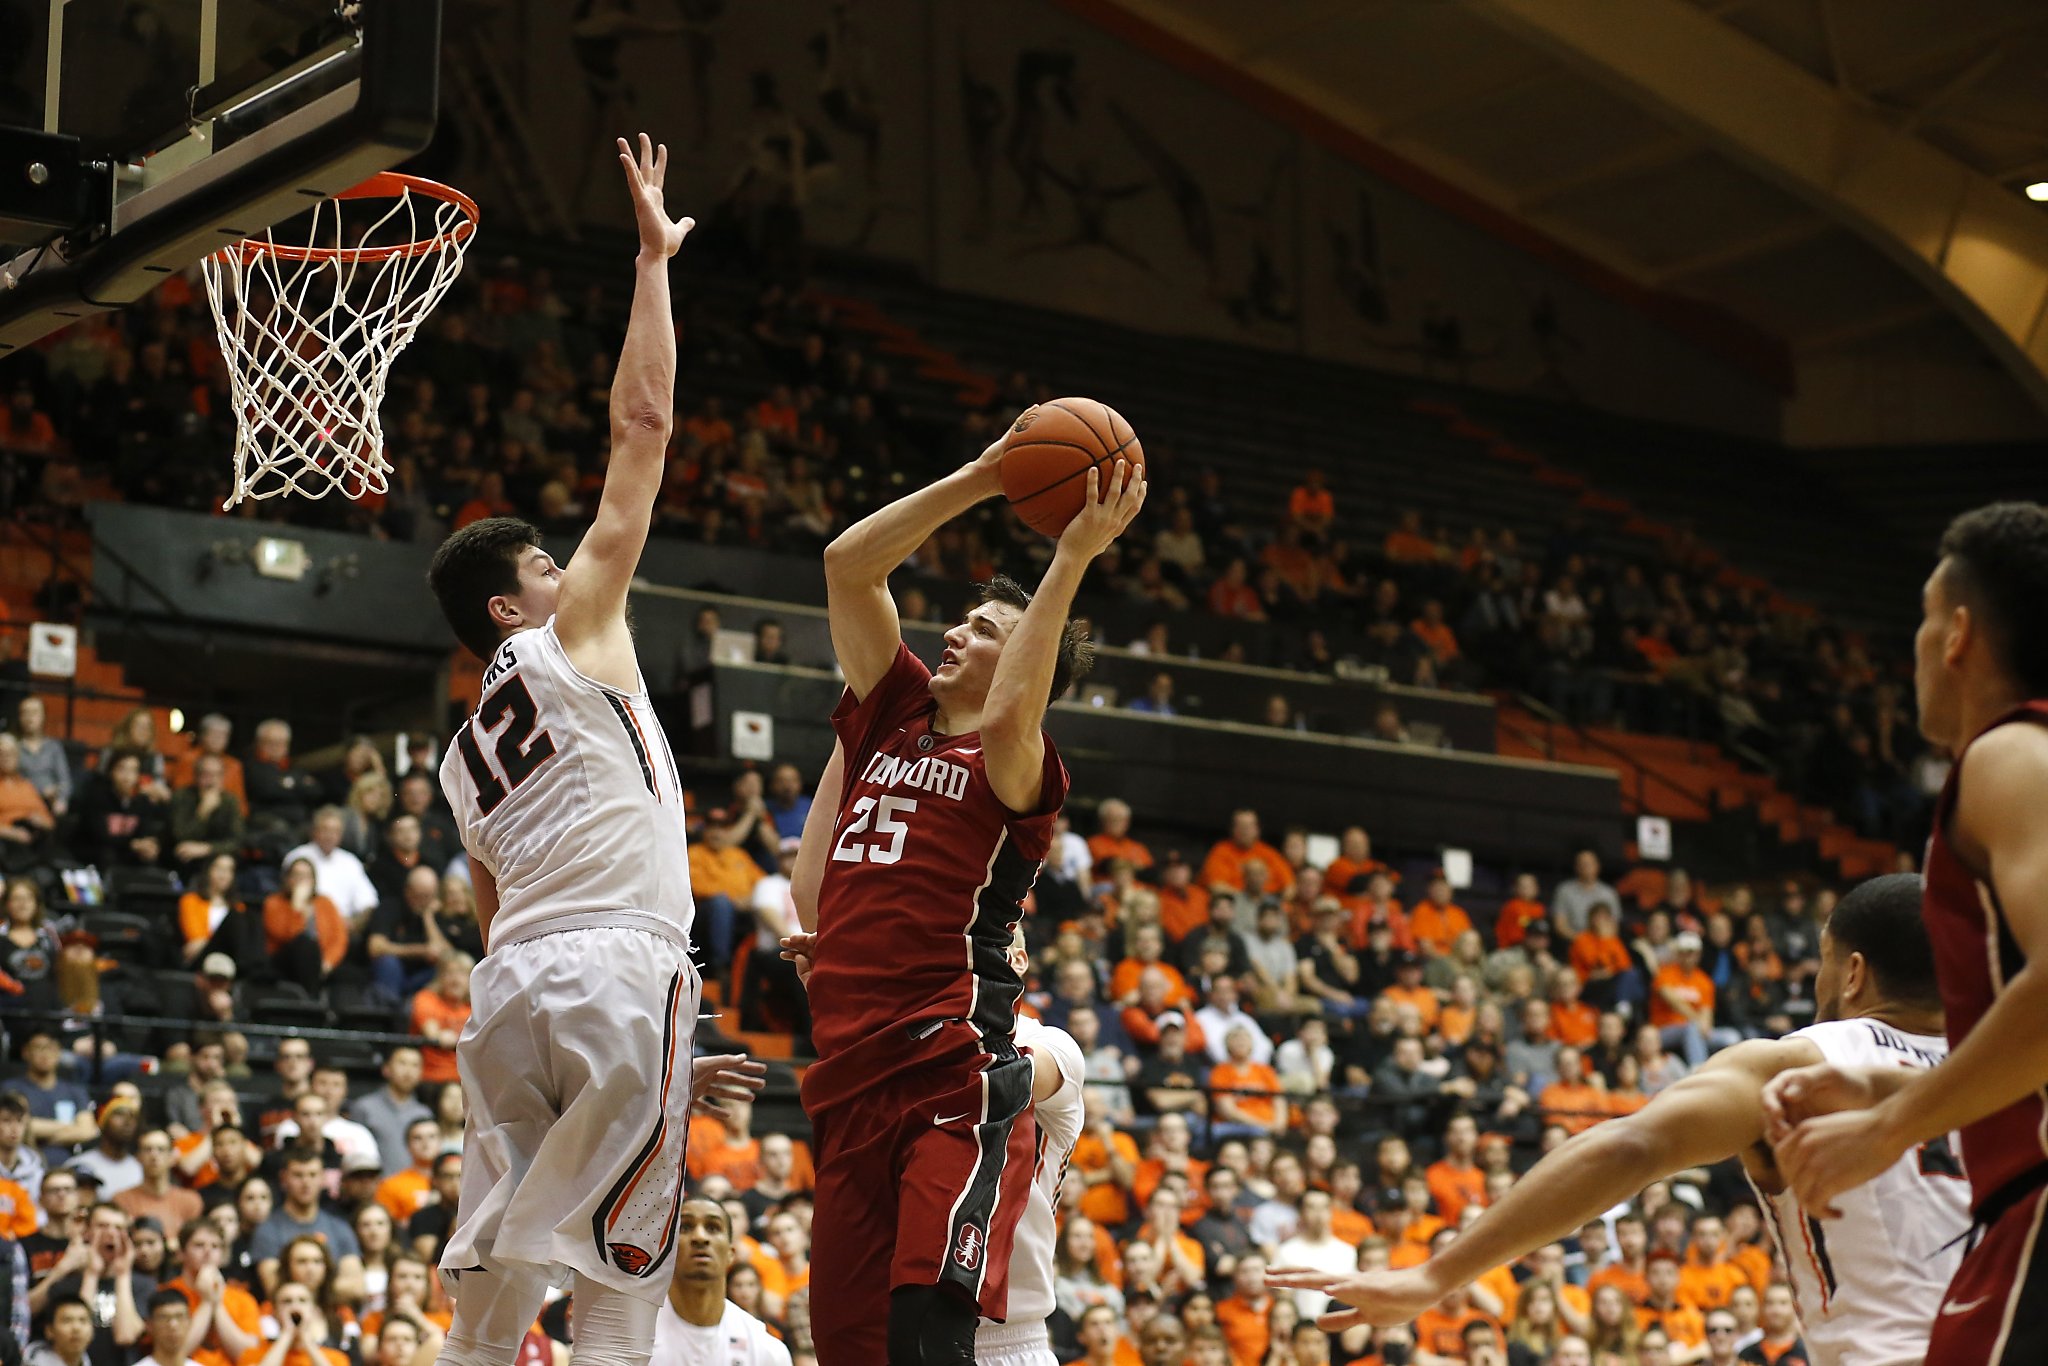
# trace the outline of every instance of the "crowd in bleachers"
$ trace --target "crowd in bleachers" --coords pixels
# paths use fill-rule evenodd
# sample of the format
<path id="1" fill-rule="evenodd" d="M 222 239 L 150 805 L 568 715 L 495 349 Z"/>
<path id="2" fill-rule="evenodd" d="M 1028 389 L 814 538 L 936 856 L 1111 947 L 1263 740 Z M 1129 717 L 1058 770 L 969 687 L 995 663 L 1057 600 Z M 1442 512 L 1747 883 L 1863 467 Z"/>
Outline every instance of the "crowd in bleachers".
<path id="1" fill-rule="evenodd" d="M 1399 520 L 1383 537 L 1364 532 L 1368 511 L 1341 505 L 1316 470 L 1307 471 L 1282 508 L 1247 505 L 1215 471 L 1175 457 L 1174 438 L 1200 456 L 1194 434 L 1164 432 L 1151 444 L 1158 487 L 1141 523 L 1096 566 L 1083 605 L 1121 602 L 1157 615 L 1169 651 L 1179 613 L 1279 626 L 1225 652 L 1260 663 L 1325 672 L 1344 666 L 1423 686 L 1519 688 L 1577 721 L 1714 738 L 1769 760 L 1805 799 L 1832 807 L 1866 836 L 1916 843 L 1940 767 L 1918 739 L 1902 662 L 1744 582 L 1726 580 L 1684 539 L 1624 557 L 1576 520 L 1558 526 L 1542 545 L 1384 491 Z M 656 532 L 706 543 L 811 553 L 849 520 L 982 448 L 1011 414 L 1050 393 L 1022 371 L 1010 375 L 987 405 L 966 410 L 951 391 L 926 385 L 909 395 L 815 296 L 774 285 L 759 292 L 681 290 L 679 410 Z M 600 283 L 570 284 L 508 260 L 468 275 L 405 356 L 383 412 L 392 485 L 383 496 L 243 503 L 241 512 L 423 541 L 485 515 L 518 512 L 550 531 L 585 526 L 602 482 L 608 436 L 606 403 L 623 323 L 622 303 Z M 203 297 L 178 277 L 131 310 L 85 321 L 0 365 L 0 481 L 52 516 L 72 516 L 88 492 L 198 509 L 220 505 L 234 426 L 223 366 Z M 912 572 L 964 580 L 1001 570 L 1028 579 L 1051 549 L 1004 507 L 987 506 L 947 527 L 909 561 Z"/>

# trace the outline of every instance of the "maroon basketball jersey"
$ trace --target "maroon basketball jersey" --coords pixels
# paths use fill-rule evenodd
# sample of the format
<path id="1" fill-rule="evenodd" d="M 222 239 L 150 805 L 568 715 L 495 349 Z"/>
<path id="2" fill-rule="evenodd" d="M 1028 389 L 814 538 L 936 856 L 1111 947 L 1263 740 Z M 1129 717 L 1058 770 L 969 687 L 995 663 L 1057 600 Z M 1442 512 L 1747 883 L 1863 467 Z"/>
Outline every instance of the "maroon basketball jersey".
<path id="1" fill-rule="evenodd" d="M 805 1087 L 825 1104 L 836 1092 L 875 1082 L 918 1052 L 916 1045 L 948 1019 L 969 1022 L 981 1038 L 1008 1040 L 1022 984 L 1005 959 L 1013 928 L 1050 845 L 1052 825 L 1068 790 L 1068 776 L 1050 738 L 1046 738 L 1041 802 L 1033 813 L 1010 812 L 990 788 L 979 734 L 936 735 L 929 671 L 905 645 L 882 680 L 859 702 L 849 689 L 831 718 L 845 754 L 845 782 L 818 898 L 818 947 L 809 989 L 819 1061 Z"/>
<path id="2" fill-rule="evenodd" d="M 1961 1044 L 2026 960 L 2007 923 L 1994 886 L 1977 878 L 1955 853 L 1944 833 L 1956 807 L 1963 764 L 1959 756 L 1941 795 L 1925 861 L 1923 917 L 1931 938 L 1946 1015 L 1946 1029 L 1952 1050 Z M 1963 1164 L 1971 1184 L 1973 1207 L 1981 1207 L 1989 1196 L 2048 1160 L 2048 1087 L 1960 1130 Z M 2048 701 L 2036 700 L 2003 715 L 1992 727 L 2018 721 L 2048 724 Z"/>

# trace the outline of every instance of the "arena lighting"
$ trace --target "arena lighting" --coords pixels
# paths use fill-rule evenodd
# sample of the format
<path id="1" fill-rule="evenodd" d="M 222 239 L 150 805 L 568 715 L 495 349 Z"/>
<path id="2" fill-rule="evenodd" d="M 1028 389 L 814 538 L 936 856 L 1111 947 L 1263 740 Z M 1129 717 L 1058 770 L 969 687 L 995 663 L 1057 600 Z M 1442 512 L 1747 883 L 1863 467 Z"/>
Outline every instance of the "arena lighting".
<path id="1" fill-rule="evenodd" d="M 2037 181 L 2026 186 L 2024 192 L 2028 198 L 2037 202 L 2048 202 L 2048 181 Z"/>
<path id="2" fill-rule="evenodd" d="M 186 717 L 181 708 L 172 708 L 169 714 L 169 727 L 172 733 L 176 734 L 184 731 Z"/>

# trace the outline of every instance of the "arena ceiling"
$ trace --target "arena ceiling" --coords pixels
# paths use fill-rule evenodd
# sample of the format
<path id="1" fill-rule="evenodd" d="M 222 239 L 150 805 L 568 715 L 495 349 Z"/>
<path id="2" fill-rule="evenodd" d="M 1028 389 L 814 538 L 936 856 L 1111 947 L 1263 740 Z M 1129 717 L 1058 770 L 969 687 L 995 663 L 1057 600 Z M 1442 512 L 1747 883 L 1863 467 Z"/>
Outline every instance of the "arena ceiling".
<path id="1" fill-rule="evenodd" d="M 1706 303 L 1783 342 L 1795 362 L 1861 347 L 1908 344 L 1980 366 L 1993 356 L 2041 409 L 2048 410 L 2048 204 L 2029 203 L 2022 187 L 2048 178 L 2048 4 L 2041 0 L 1326 0 L 1106 0 L 1108 5 L 1254 80 L 1647 292 Z"/>

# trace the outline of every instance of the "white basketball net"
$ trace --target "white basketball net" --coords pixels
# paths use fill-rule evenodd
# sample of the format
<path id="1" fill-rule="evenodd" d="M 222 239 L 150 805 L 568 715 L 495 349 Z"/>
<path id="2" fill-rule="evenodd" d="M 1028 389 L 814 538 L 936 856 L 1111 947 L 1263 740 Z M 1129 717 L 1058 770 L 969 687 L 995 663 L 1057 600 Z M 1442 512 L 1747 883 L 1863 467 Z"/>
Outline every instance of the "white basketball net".
<path id="1" fill-rule="evenodd" d="M 271 230 L 206 257 L 202 266 L 238 416 L 233 489 L 224 506 L 291 492 L 317 498 L 337 489 L 351 499 L 385 493 L 389 474 L 379 413 L 392 363 L 458 276 L 475 227 L 466 205 L 396 184 L 388 208 L 377 201 L 382 191 L 351 199 L 338 197 L 316 204 L 307 246 L 277 242 Z"/>

